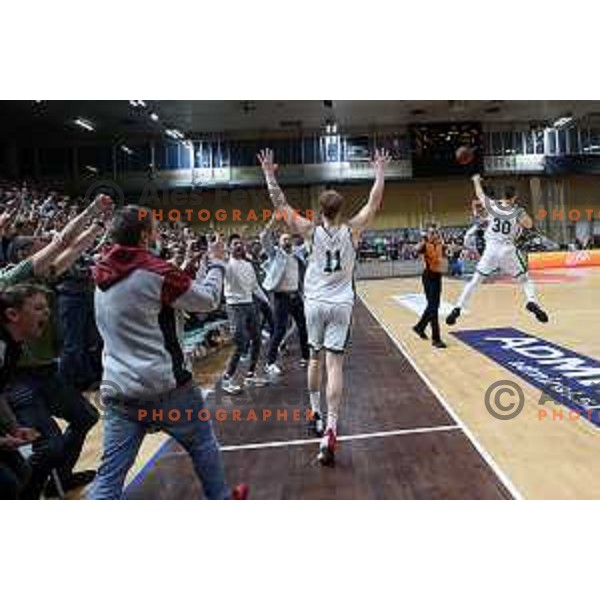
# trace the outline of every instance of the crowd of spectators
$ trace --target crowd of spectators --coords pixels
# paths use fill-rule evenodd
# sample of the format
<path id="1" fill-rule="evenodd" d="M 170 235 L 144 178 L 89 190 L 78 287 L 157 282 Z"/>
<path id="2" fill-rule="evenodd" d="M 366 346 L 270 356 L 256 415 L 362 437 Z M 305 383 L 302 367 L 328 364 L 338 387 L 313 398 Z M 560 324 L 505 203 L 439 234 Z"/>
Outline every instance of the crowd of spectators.
<path id="1" fill-rule="evenodd" d="M 422 230 L 418 228 L 407 228 L 381 232 L 371 232 L 364 235 L 359 248 L 359 261 L 377 260 L 392 261 L 415 261 L 419 260 L 418 245 L 422 236 Z M 440 229 L 448 263 L 449 274 L 455 276 L 462 276 L 465 261 L 473 261 L 479 258 L 483 245 L 483 229 L 479 234 L 477 239 L 471 244 L 465 244 L 465 235 L 468 227 L 449 227 Z"/>
<path id="2" fill-rule="evenodd" d="M 36 499 L 42 497 L 53 497 L 90 483 L 96 475 L 94 470 L 75 471 L 87 435 L 97 422 L 100 415 L 90 393 L 101 383 L 102 340 L 97 328 L 94 310 L 94 266 L 111 245 L 109 232 L 114 210 L 110 197 L 100 196 L 91 201 L 70 197 L 53 189 L 4 181 L 0 183 L 0 497 Z M 201 233 L 177 222 L 159 222 L 157 241 L 152 252 L 194 279 L 206 266 L 208 248 L 217 231 Z M 207 314 L 179 311 L 178 324 L 188 362 L 223 346 L 230 338 L 228 309 L 224 303 Z M 254 267 L 258 281 L 264 278 L 264 265 L 269 258 L 260 237 L 243 233 L 243 257 Z M 273 331 L 275 319 L 268 306 L 262 306 L 261 313 L 266 335 Z M 292 239 L 294 255 L 305 257 L 302 240 Z"/>
<path id="3" fill-rule="evenodd" d="M 359 261 L 365 262 L 370 260 L 389 261 L 418 261 L 417 247 L 422 235 L 422 228 L 405 228 L 395 230 L 367 232 L 363 237 L 359 249 Z M 439 229 L 446 252 L 450 274 L 456 274 L 453 270 L 466 261 L 477 261 L 481 255 L 485 244 L 483 227 L 478 230 L 474 239 L 469 241 L 464 238 L 468 228 L 464 227 L 440 227 Z M 582 239 L 576 238 L 574 242 L 569 244 L 559 244 L 542 235 L 538 232 L 534 232 L 518 242 L 524 250 L 533 251 L 563 250 L 567 251 L 586 250 L 600 248 L 600 236 L 590 235 Z"/>
<path id="4" fill-rule="evenodd" d="M 89 393 L 102 379 L 102 340 L 96 327 L 92 270 L 111 242 L 109 232 L 114 210 L 111 199 L 101 195 L 91 201 L 69 196 L 52 189 L 0 180 L 0 497 L 31 498 L 54 496 L 92 481 L 96 472 L 75 470 L 86 436 L 99 419 L 98 409 L 89 399 Z M 268 366 L 277 371 L 275 362 L 280 343 L 285 343 L 287 323 L 294 321 L 302 339 L 302 316 L 294 304 L 307 252 L 303 240 L 280 231 L 281 237 L 241 233 L 230 238 L 230 263 L 236 246 L 237 258 L 252 265 L 257 285 L 272 295 L 256 302 L 264 337 L 275 339 L 268 352 Z M 180 222 L 160 222 L 154 253 L 194 279 L 206 265 L 207 250 L 216 231 L 199 232 Z M 228 301 L 208 314 L 182 313 L 179 320 L 182 334 L 187 334 L 188 359 L 201 357 L 226 343 L 233 312 L 241 313 L 229 283 Z M 416 261 L 419 257 L 417 247 L 423 233 L 417 228 L 366 232 L 359 247 L 359 260 Z M 466 227 L 440 228 L 450 276 L 463 276 L 465 261 L 476 261 L 483 250 L 483 230 L 465 241 Z M 265 272 L 278 262 L 300 270 L 294 275 L 295 289 L 271 288 L 265 282 Z M 234 337 L 236 361 L 251 360 L 248 340 Z M 583 241 L 577 239 L 576 250 L 594 247 L 593 237 Z M 302 344 L 302 360 L 306 360 L 306 345 Z"/>
<path id="5" fill-rule="evenodd" d="M 576 250 L 590 250 L 600 248 L 600 236 L 586 236 L 584 239 L 576 238 L 573 249 Z"/>
<path id="6" fill-rule="evenodd" d="M 3 497 L 39 498 L 43 492 L 51 496 L 60 493 L 58 481 L 68 490 L 90 482 L 94 472 L 74 472 L 86 435 L 98 420 L 98 412 L 81 393 L 99 378 L 100 346 L 93 318 L 93 291 L 88 274 L 90 257 L 94 246 L 103 235 L 109 215 L 110 199 L 100 197 L 86 207 L 54 192 L 2 183 L 0 189 L 0 384 L 0 492 Z M 28 447 L 27 461 L 17 450 Z M 55 418 L 59 418 L 67 424 L 64 429 L 59 428 Z M 50 481 L 52 472 L 57 476 Z"/>

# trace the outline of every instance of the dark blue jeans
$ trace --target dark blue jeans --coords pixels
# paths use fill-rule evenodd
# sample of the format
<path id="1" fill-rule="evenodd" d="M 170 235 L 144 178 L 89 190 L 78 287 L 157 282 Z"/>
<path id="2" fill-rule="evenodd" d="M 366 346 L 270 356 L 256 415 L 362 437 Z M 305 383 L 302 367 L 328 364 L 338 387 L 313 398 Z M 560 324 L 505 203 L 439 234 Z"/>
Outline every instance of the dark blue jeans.
<path id="1" fill-rule="evenodd" d="M 449 260 L 449 276 L 462 276 L 463 272 L 463 262 L 459 259 L 453 258 Z"/>
<path id="2" fill-rule="evenodd" d="M 214 434 L 210 418 L 206 418 L 205 404 L 200 389 L 191 384 L 164 395 L 155 397 L 152 401 L 106 399 L 106 410 L 104 414 L 104 448 L 101 464 L 89 495 L 89 499 L 121 499 L 125 478 L 135 460 L 145 435 L 158 429 L 164 431 L 180 443 L 190 455 L 197 475 L 201 482 L 205 495 L 209 499 L 225 499 L 229 497 L 229 490 L 225 482 L 223 464 L 217 440 Z M 204 417 L 199 418 L 203 410 Z"/>
<path id="3" fill-rule="evenodd" d="M 248 366 L 248 372 L 253 374 L 259 358 L 261 347 L 261 338 L 260 321 L 256 302 L 242 304 L 228 305 L 227 310 L 231 329 L 233 334 L 234 350 L 229 360 L 226 373 L 230 378 L 235 375 L 241 356 L 250 349 L 250 362 Z"/>
<path id="4" fill-rule="evenodd" d="M 273 315 L 270 304 L 266 302 L 260 298 L 255 297 L 255 301 L 256 301 L 259 312 L 262 317 L 262 328 L 266 328 L 270 335 L 273 333 L 274 326 L 273 319 Z"/>
<path id="5" fill-rule="evenodd" d="M 280 345 L 286 333 L 290 316 L 294 319 L 298 331 L 302 358 L 306 360 L 309 358 L 309 349 L 303 299 L 300 293 L 274 292 L 274 304 L 275 322 L 274 333 L 271 339 L 267 359 L 267 364 L 272 364 L 276 362 Z"/>
<path id="6" fill-rule="evenodd" d="M 22 495 L 26 498 L 35 499 L 39 498 L 52 470 L 56 468 L 62 481 L 68 479 L 79 458 L 87 434 L 98 420 L 98 411 L 72 386 L 63 381 L 57 373 L 54 366 L 20 369 L 8 390 L 10 405 L 20 425 L 35 428 L 42 436 L 32 444 L 33 453 L 29 461 L 31 469 L 31 477 L 27 486 Z M 53 417 L 61 418 L 69 424 L 63 433 Z"/>
<path id="7" fill-rule="evenodd" d="M 62 378 L 79 389 L 84 390 L 100 378 L 100 338 L 96 328 L 94 314 L 93 297 L 90 293 L 72 294 L 59 293 L 57 301 L 59 325 L 62 339 L 62 345 L 59 366 L 59 373 Z"/>
<path id="8" fill-rule="evenodd" d="M 20 498 L 23 489 L 29 477 L 29 469 L 27 463 L 21 456 L 17 450 L 12 450 L 0 448 L 0 500 L 15 500 Z"/>

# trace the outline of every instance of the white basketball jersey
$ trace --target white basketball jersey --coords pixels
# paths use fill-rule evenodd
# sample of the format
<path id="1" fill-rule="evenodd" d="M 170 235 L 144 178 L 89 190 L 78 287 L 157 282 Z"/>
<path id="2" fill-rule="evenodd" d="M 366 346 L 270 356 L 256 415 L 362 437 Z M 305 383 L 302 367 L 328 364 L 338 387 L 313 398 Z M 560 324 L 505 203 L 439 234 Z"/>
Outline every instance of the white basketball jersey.
<path id="1" fill-rule="evenodd" d="M 346 225 L 327 229 L 319 224 L 314 230 L 304 283 L 304 291 L 305 299 L 322 302 L 338 304 L 352 304 L 354 300 L 354 272 L 356 252 L 352 239 L 351 229 Z"/>
<path id="2" fill-rule="evenodd" d="M 521 231 L 521 227 L 518 222 L 524 209 L 512 207 L 505 208 L 497 202 L 490 199 L 489 201 L 495 212 L 488 212 L 488 221 L 485 233 L 485 239 L 486 243 L 514 244 L 516 239 Z"/>

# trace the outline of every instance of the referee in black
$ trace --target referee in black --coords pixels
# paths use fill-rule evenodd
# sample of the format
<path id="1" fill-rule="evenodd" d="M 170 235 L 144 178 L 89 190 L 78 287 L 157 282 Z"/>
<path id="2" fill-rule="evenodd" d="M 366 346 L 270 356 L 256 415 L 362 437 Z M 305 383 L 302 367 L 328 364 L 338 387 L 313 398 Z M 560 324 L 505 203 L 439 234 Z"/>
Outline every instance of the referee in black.
<path id="1" fill-rule="evenodd" d="M 422 239 L 417 246 L 418 253 L 422 255 L 425 267 L 422 276 L 422 280 L 427 301 L 427 306 L 421 317 L 420 321 L 413 327 L 413 331 L 423 339 L 428 339 L 425 330 L 428 324 L 431 324 L 432 345 L 437 348 L 447 348 L 446 344 L 441 340 L 438 314 L 441 296 L 442 282 L 442 263 L 444 247 L 440 233 L 436 225 L 432 224 L 428 228 Z"/>

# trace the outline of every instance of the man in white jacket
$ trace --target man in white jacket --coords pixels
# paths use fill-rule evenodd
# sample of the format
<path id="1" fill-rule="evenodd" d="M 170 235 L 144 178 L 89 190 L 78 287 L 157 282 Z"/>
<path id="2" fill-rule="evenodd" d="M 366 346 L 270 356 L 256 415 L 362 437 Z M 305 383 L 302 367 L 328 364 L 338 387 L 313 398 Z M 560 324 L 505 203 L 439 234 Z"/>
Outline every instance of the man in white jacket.
<path id="1" fill-rule="evenodd" d="M 226 265 L 225 284 L 225 297 L 230 324 L 233 335 L 234 349 L 222 380 L 222 390 L 228 394 L 238 394 L 243 390 L 234 380 L 241 356 L 249 349 L 250 353 L 250 360 L 243 385 L 260 387 L 265 385 L 267 381 L 256 376 L 255 370 L 260 356 L 262 338 L 261 334 L 259 312 L 255 300 L 255 296 L 268 303 L 268 299 L 261 288 L 257 279 L 254 267 L 250 261 L 246 259 L 246 248 L 239 234 L 232 234 L 229 239 L 230 258 Z"/>

